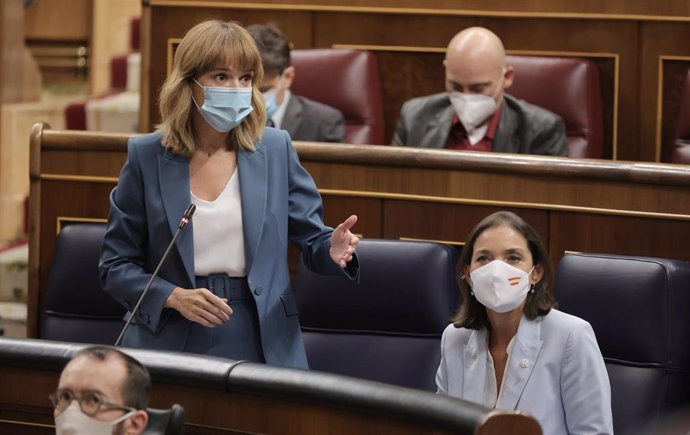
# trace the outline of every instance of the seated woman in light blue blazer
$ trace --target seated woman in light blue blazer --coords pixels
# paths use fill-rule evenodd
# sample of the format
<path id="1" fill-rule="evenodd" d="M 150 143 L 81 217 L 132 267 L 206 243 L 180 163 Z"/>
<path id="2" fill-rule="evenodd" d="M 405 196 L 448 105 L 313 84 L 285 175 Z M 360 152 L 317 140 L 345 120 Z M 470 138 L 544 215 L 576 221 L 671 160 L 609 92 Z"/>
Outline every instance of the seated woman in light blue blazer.
<path id="1" fill-rule="evenodd" d="M 451 325 L 444 330 L 441 347 L 442 355 L 436 378 L 438 393 L 458 397 L 493 408 L 525 411 L 533 415 L 542 426 L 544 435 L 577 434 L 613 434 L 610 385 L 605 365 L 592 328 L 586 321 L 556 310 L 552 294 L 553 272 L 549 257 L 536 231 L 518 216 L 510 212 L 497 212 L 483 219 L 472 231 L 465 244 L 458 266 L 459 282 L 463 302 Z"/>
<path id="2" fill-rule="evenodd" d="M 238 24 L 214 20 L 198 24 L 189 31 L 177 47 L 173 67 L 162 88 L 159 101 L 162 121 L 155 133 L 130 139 L 127 158 L 116 187 L 110 195 L 111 208 L 99 265 L 103 288 L 131 312 L 177 229 L 184 211 L 191 202 L 197 206 L 191 224 L 182 232 L 141 305 L 134 324 L 126 333 L 123 344 L 131 347 L 192 352 L 290 367 L 308 367 L 288 271 L 287 244 L 289 240 L 299 246 L 306 264 L 316 272 L 359 278 L 355 247 L 358 240 L 350 231 L 357 217 L 351 216 L 334 230 L 323 224 L 321 199 L 313 180 L 300 164 L 287 132 L 265 127 L 267 117 L 259 86 L 263 75 L 261 56 L 251 35 Z"/>

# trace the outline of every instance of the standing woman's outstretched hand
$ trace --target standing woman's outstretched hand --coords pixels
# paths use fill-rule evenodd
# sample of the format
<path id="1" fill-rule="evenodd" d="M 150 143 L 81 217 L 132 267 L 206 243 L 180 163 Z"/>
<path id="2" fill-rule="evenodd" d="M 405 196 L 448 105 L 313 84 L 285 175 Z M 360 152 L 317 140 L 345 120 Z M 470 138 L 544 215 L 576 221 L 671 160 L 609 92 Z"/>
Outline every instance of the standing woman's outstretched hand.
<path id="1" fill-rule="evenodd" d="M 334 262 L 338 264 L 342 268 L 346 267 L 346 265 L 353 257 L 357 243 L 359 242 L 359 238 L 353 234 L 350 230 L 357 222 L 357 215 L 352 215 L 334 229 L 331 240 L 330 255 Z"/>

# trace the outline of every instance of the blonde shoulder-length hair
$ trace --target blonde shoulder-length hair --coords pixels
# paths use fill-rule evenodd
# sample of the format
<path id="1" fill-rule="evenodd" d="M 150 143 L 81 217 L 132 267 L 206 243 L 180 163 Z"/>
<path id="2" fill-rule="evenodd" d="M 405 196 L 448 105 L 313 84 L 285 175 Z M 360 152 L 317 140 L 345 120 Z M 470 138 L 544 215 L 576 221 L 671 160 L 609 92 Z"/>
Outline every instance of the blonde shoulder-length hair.
<path id="1" fill-rule="evenodd" d="M 162 144 L 174 153 L 190 156 L 195 148 L 195 133 L 192 121 L 193 110 L 196 110 L 192 97 L 191 86 L 195 86 L 194 78 L 216 68 L 219 64 L 230 65 L 239 70 L 252 71 L 252 106 L 254 110 L 236 127 L 228 135 L 228 146 L 235 150 L 237 146 L 253 152 L 256 143 L 262 136 L 266 117 L 265 107 L 262 95 L 258 88 L 263 78 L 263 70 L 260 53 L 252 36 L 237 23 L 212 20 L 199 23 L 189 30 L 176 49 L 172 71 L 163 84 L 160 94 L 159 105 L 162 122 L 156 126 L 163 134 Z"/>

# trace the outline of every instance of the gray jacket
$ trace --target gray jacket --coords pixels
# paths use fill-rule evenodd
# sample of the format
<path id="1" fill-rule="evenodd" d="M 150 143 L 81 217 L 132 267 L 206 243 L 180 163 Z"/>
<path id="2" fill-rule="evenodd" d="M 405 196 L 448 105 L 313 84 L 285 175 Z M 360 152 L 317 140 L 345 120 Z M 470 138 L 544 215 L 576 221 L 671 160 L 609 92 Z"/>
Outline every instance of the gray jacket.
<path id="1" fill-rule="evenodd" d="M 495 152 L 567 156 L 569 151 L 565 136 L 565 127 L 561 118 L 551 112 L 504 93 L 502 111 L 493 146 Z M 454 111 L 446 92 L 412 99 L 404 103 L 392 142 L 393 145 L 412 146 L 431 148 L 444 148 L 450 129 Z"/>

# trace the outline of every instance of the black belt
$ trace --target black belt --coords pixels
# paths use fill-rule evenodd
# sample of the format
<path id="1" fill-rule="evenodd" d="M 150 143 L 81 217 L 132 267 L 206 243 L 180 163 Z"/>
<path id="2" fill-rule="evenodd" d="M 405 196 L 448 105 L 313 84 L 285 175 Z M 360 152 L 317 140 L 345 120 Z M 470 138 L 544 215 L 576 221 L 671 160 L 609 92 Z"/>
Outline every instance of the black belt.
<path id="1" fill-rule="evenodd" d="M 206 288 L 219 297 L 224 297 L 231 301 L 234 300 L 253 300 L 247 281 L 247 277 L 230 277 L 225 274 L 213 274 L 206 276 L 195 276 L 197 288 Z"/>

